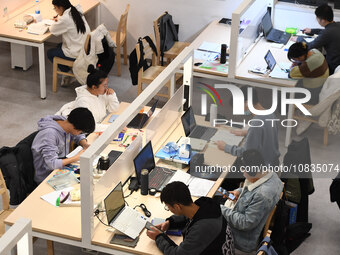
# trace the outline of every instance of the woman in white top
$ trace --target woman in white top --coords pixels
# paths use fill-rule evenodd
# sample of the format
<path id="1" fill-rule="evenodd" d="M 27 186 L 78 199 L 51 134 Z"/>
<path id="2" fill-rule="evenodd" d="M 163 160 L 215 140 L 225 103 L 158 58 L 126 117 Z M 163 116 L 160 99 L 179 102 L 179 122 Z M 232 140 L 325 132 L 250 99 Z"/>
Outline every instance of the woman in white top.
<path id="1" fill-rule="evenodd" d="M 69 60 L 75 60 L 79 54 L 81 49 L 84 45 L 87 34 L 91 31 L 83 15 L 79 5 L 78 4 L 77 8 L 72 5 L 69 0 L 52 0 L 52 3 L 57 14 L 54 18 L 55 22 L 50 28 L 51 33 L 56 36 L 62 35 L 62 44 L 60 44 L 55 48 L 49 49 L 47 52 L 47 56 L 49 60 L 53 63 L 53 58 L 58 57 L 63 58 Z M 67 72 L 71 69 L 67 66 L 59 65 L 60 71 Z"/>
<path id="2" fill-rule="evenodd" d="M 118 110 L 119 104 L 116 94 L 112 88 L 108 88 L 108 81 L 107 74 L 103 71 L 95 69 L 93 65 L 89 65 L 88 70 L 89 74 L 87 78 L 87 84 L 76 88 L 77 97 L 73 106 L 74 108 L 83 107 L 88 108 L 92 113 L 97 124 L 99 123 L 104 119 L 108 112 L 114 112 Z"/>

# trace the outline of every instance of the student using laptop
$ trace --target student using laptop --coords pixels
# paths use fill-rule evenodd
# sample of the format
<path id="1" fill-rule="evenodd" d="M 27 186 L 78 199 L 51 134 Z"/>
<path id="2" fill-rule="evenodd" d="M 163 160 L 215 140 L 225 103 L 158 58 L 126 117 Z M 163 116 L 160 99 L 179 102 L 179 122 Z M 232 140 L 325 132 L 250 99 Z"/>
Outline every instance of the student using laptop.
<path id="1" fill-rule="evenodd" d="M 298 42 L 300 43 L 295 43 L 289 48 L 287 56 L 289 60 L 293 62 L 289 75 L 292 78 L 296 79 L 300 79 L 296 87 L 302 87 L 309 90 L 311 93 L 311 98 L 308 104 L 317 104 L 319 100 L 319 95 L 323 85 L 326 79 L 329 75 L 329 70 L 328 65 L 323 55 L 320 51 L 316 49 L 312 49 L 308 50 L 307 44 L 304 42 Z M 294 96 L 299 99 L 299 92 Z"/>
<path id="2" fill-rule="evenodd" d="M 330 74 L 333 74 L 335 69 L 340 63 L 340 22 L 333 21 L 334 15 L 332 8 L 326 4 L 324 4 L 315 9 L 315 13 L 317 21 L 324 29 L 316 29 L 306 28 L 302 31 L 305 33 L 312 34 L 318 34 L 318 37 L 311 42 L 307 43 L 308 49 L 312 49 L 317 48 L 317 49 L 324 48 L 326 52 L 326 60 L 329 66 L 329 70 Z M 296 38 L 293 39 L 296 40 Z"/>
<path id="3" fill-rule="evenodd" d="M 276 122 L 265 121 L 268 119 L 277 119 L 274 113 L 267 115 L 253 115 L 253 125 L 247 130 L 241 130 L 231 131 L 236 135 L 245 136 L 243 144 L 239 146 L 235 145 L 230 145 L 222 141 L 218 141 L 216 142 L 218 149 L 223 150 L 227 153 L 238 157 L 234 164 L 239 170 L 240 162 L 243 152 L 250 149 L 257 149 L 263 155 L 265 164 L 273 166 L 279 165 L 279 155 L 280 157 L 278 138 L 278 127 Z M 225 189 L 230 190 L 237 188 L 240 182 L 244 179 L 243 174 L 239 172 L 230 172 L 222 185 Z M 241 89 L 245 98 L 244 104 L 245 114 L 249 115 L 253 114 L 249 111 L 248 104 L 248 87 L 244 85 Z M 260 110 L 264 110 L 264 107 L 260 104 L 256 90 L 253 88 L 253 104 L 255 109 Z M 263 124 L 262 126 L 258 125 L 262 119 Z"/>
<path id="4" fill-rule="evenodd" d="M 165 204 L 165 210 L 170 210 L 174 215 L 169 218 L 163 223 L 147 231 L 147 235 L 156 242 L 157 247 L 166 255 L 174 254 L 181 255 L 211 255 L 234 254 L 234 244 L 233 237 L 227 222 L 222 215 L 220 207 L 217 203 L 210 198 L 206 197 L 202 197 L 193 202 L 188 188 L 183 182 L 172 182 L 165 187 L 160 195 L 161 202 Z M 178 245 L 173 242 L 166 234 L 159 231 L 158 229 L 165 231 L 170 228 L 185 229 L 182 231 L 183 237 L 183 241 Z"/>

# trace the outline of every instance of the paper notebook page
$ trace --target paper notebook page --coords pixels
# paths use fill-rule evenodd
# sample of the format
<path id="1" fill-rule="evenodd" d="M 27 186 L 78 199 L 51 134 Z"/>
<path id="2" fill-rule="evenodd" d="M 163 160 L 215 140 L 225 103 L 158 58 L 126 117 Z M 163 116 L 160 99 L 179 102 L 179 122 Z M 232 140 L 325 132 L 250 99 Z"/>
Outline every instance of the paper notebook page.
<path id="1" fill-rule="evenodd" d="M 215 134 L 215 135 L 209 140 L 214 142 L 218 141 L 222 141 L 229 145 L 239 145 L 243 138 L 243 136 L 237 136 L 233 134 L 228 131 L 224 130 L 218 130 Z"/>
<path id="2" fill-rule="evenodd" d="M 57 207 L 56 205 L 56 201 L 59 196 L 60 196 L 61 192 L 68 192 L 72 190 L 74 188 L 72 187 L 68 187 L 70 188 L 66 188 L 62 190 L 52 192 L 41 196 L 41 200 L 42 199 L 51 204 L 52 205 Z"/>
<path id="3" fill-rule="evenodd" d="M 70 158 L 76 155 L 83 149 L 82 146 L 78 146 L 78 147 L 73 150 L 73 151 L 66 155 L 67 158 Z"/>
<path id="4" fill-rule="evenodd" d="M 180 170 L 178 170 L 172 177 L 169 181 L 168 183 L 169 183 L 177 181 L 182 182 L 186 184 L 188 183 L 191 177 L 191 175 Z"/>
<path id="5" fill-rule="evenodd" d="M 209 180 L 192 176 L 190 181 L 189 184 L 189 189 L 192 196 L 198 196 L 196 197 L 206 196 L 210 190 L 213 186 L 214 185 L 214 181 Z"/>
<path id="6" fill-rule="evenodd" d="M 198 49 L 199 50 L 213 52 L 220 53 L 221 45 L 217 43 L 213 43 L 204 41 L 200 46 Z"/>

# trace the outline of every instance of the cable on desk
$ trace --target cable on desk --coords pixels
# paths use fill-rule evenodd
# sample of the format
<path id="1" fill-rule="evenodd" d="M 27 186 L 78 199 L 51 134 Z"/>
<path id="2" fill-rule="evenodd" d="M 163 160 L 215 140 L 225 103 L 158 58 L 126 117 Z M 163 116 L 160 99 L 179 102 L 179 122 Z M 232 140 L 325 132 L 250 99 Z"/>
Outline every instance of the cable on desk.
<path id="1" fill-rule="evenodd" d="M 100 214 L 98 213 L 104 212 L 106 211 L 100 211 L 98 208 L 94 213 L 94 214 L 100 222 L 104 225 L 108 227 L 113 227 L 105 223 L 100 219 L 98 215 Z"/>
<path id="2" fill-rule="evenodd" d="M 135 190 L 131 190 L 129 195 L 123 197 L 125 198 L 129 197 L 134 191 Z"/>

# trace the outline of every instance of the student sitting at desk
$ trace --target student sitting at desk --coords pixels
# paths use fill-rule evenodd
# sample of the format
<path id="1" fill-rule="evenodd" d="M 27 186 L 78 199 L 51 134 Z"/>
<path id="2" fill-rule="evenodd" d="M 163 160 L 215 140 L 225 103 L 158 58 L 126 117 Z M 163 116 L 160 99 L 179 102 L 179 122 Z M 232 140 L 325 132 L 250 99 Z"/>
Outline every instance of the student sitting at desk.
<path id="1" fill-rule="evenodd" d="M 319 100 L 319 95 L 323 85 L 326 79 L 329 75 L 329 70 L 328 65 L 323 54 L 319 50 L 315 49 L 308 50 L 307 46 L 305 42 L 295 43 L 290 47 L 287 55 L 289 60 L 293 62 L 292 67 L 289 74 L 290 77 L 296 79 L 303 79 L 298 82 L 297 87 L 302 87 L 308 89 L 311 93 L 311 98 L 308 104 L 317 104 Z M 296 98 L 298 98 L 300 94 L 296 94 Z"/>
<path id="2" fill-rule="evenodd" d="M 243 153 L 242 162 L 242 166 L 245 171 L 244 176 L 246 180 L 243 187 L 230 192 L 236 197 L 233 201 L 229 200 L 223 205 L 221 205 L 222 213 L 231 227 L 235 242 L 236 254 L 244 254 L 239 251 L 248 252 L 255 251 L 258 244 L 262 236 L 260 236 L 267 218 L 279 199 L 283 188 L 282 182 L 274 172 L 263 172 L 264 160 L 260 152 L 256 150 L 248 150 Z"/>
<path id="3" fill-rule="evenodd" d="M 101 123 L 107 114 L 107 112 L 113 112 L 117 111 L 119 106 L 119 102 L 115 92 L 112 88 L 108 88 L 108 80 L 107 75 L 104 71 L 95 69 L 93 65 L 89 65 L 88 70 L 89 74 L 87 77 L 87 85 L 84 85 L 75 89 L 77 96 L 75 100 L 71 102 L 64 105 L 56 114 L 57 115 L 68 116 L 71 110 L 78 107 L 84 107 L 89 109 L 93 115 L 96 123 Z"/>
<path id="4" fill-rule="evenodd" d="M 172 182 L 163 189 L 160 196 L 161 202 L 165 204 L 165 208 L 175 214 L 169 218 L 163 223 L 157 226 L 157 229 L 147 231 L 147 235 L 156 242 L 157 247 L 166 255 L 215 255 L 234 254 L 234 244 L 233 237 L 226 220 L 222 217 L 220 206 L 210 198 L 202 197 L 193 202 L 188 188 L 183 182 Z M 165 231 L 171 228 L 185 228 L 182 232 L 183 236 L 183 241 L 180 245 L 176 245 L 165 233 L 161 233 L 158 229 Z"/>
<path id="5" fill-rule="evenodd" d="M 84 133 L 93 133 L 95 126 L 95 122 L 92 113 L 86 108 L 77 108 L 72 110 L 67 119 L 65 117 L 54 115 L 42 118 L 38 123 L 38 133 L 34 139 L 31 147 L 35 171 L 35 175 L 34 179 L 37 184 L 41 183 L 54 169 L 59 169 L 68 164 L 78 161 L 83 150 L 74 156 L 69 158 L 65 158 L 69 151 L 70 144 L 72 141 L 82 146 L 85 151 L 89 146 Z"/>
<path id="6" fill-rule="evenodd" d="M 78 56 L 81 50 L 84 45 L 87 35 L 90 32 L 90 28 L 83 15 L 79 5 L 75 7 L 71 4 L 69 0 L 52 0 L 52 3 L 57 14 L 54 18 L 55 22 L 54 24 L 50 26 L 50 31 L 53 35 L 57 36 L 62 35 L 62 44 L 60 44 L 55 48 L 49 49 L 47 52 L 47 56 L 49 60 L 53 63 L 53 57 L 59 57 L 68 60 L 75 60 Z M 70 71 L 70 67 L 59 65 L 59 69 L 64 72 Z M 62 79 L 62 84 L 67 84 L 70 80 L 69 81 L 70 76 L 67 76 Z"/>
<path id="7" fill-rule="evenodd" d="M 319 6 L 315 11 L 316 19 L 321 26 L 326 29 L 315 29 L 305 28 L 303 33 L 318 34 L 320 35 L 316 39 L 309 43 L 307 43 L 309 49 L 318 48 L 324 48 L 326 52 L 326 59 L 329 66 L 329 70 L 330 74 L 333 74 L 335 69 L 340 63 L 340 22 L 334 22 L 333 17 L 334 19 L 334 14 L 332 8 L 326 4 Z"/>

